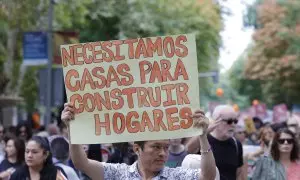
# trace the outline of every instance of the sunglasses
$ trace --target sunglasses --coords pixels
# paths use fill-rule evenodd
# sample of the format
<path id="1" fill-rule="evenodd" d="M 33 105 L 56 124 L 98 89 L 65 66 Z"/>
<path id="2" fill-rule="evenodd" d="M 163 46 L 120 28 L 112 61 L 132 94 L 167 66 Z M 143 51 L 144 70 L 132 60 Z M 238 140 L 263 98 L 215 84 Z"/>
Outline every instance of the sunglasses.
<path id="1" fill-rule="evenodd" d="M 293 144 L 294 140 L 292 139 L 278 139 L 278 143 L 280 144 L 284 144 L 286 142 L 289 144 Z"/>
<path id="2" fill-rule="evenodd" d="M 239 132 L 236 133 L 238 134 L 245 134 L 247 132 L 243 131 L 239 131 Z"/>
<path id="3" fill-rule="evenodd" d="M 238 120 L 236 119 L 224 119 L 224 121 L 226 121 L 228 125 L 230 125 L 234 123 L 235 124 L 239 123 L 238 122 Z"/>
<path id="4" fill-rule="evenodd" d="M 299 125 L 295 124 L 288 124 L 288 127 L 297 127 Z"/>

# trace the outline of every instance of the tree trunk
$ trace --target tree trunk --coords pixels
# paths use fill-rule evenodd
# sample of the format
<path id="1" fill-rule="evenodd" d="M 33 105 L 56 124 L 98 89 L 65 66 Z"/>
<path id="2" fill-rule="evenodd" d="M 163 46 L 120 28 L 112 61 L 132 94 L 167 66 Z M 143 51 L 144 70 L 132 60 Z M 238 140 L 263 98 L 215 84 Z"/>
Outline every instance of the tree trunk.
<path id="1" fill-rule="evenodd" d="M 17 29 L 10 29 L 7 33 L 7 58 L 4 65 L 4 71 L 7 76 L 10 80 L 6 88 L 5 93 L 6 94 L 12 94 L 11 83 L 13 78 L 12 75 L 13 77 L 12 71 L 13 73 L 13 66 L 15 57 L 16 47 L 17 39 L 17 35 L 19 30 Z"/>

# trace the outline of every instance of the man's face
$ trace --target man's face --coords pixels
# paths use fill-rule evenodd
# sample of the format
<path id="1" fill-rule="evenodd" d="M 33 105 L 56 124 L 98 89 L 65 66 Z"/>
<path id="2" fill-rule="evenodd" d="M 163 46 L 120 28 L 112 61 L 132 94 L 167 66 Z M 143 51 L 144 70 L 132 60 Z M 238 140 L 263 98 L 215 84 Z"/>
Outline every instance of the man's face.
<path id="1" fill-rule="evenodd" d="M 169 152 L 168 154 L 168 150 L 170 143 L 170 141 L 168 140 L 159 140 L 155 141 L 146 141 L 144 145 L 144 149 L 139 148 L 138 157 L 142 164 L 144 168 L 154 172 L 160 171 L 164 166 L 168 158 Z"/>
<path id="2" fill-rule="evenodd" d="M 240 142 L 244 142 L 246 138 L 246 134 L 245 130 L 239 129 L 241 130 L 237 130 L 235 133 L 235 138 L 239 140 Z"/>
<path id="3" fill-rule="evenodd" d="M 224 137 L 224 139 L 228 139 L 232 137 L 233 137 L 235 131 L 236 125 L 238 121 L 237 118 L 237 114 L 233 111 L 224 111 L 220 114 L 220 118 L 218 118 L 218 120 L 221 119 L 220 125 L 216 128 L 216 129 L 220 135 Z"/>

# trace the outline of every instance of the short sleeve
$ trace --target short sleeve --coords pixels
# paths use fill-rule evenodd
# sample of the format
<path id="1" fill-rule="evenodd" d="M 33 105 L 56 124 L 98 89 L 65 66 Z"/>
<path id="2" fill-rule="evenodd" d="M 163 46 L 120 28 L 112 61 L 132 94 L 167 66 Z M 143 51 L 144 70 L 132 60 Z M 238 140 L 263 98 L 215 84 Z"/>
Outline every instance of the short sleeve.
<path id="1" fill-rule="evenodd" d="M 238 140 L 237 142 L 239 155 L 238 153 L 238 167 L 241 167 L 243 164 L 243 150 L 242 145 Z"/>
<path id="2" fill-rule="evenodd" d="M 201 171 L 200 169 L 188 169 L 180 167 L 176 167 L 178 168 L 169 168 L 168 171 L 168 175 L 166 175 L 173 178 L 171 179 L 182 180 L 199 180 L 200 175 Z"/>
<path id="3" fill-rule="evenodd" d="M 128 165 L 123 163 L 124 164 L 117 164 L 107 163 L 103 163 L 104 171 L 104 179 L 109 179 L 113 180 L 122 179 L 122 177 L 126 177 L 127 173 L 128 173 L 129 167 Z"/>

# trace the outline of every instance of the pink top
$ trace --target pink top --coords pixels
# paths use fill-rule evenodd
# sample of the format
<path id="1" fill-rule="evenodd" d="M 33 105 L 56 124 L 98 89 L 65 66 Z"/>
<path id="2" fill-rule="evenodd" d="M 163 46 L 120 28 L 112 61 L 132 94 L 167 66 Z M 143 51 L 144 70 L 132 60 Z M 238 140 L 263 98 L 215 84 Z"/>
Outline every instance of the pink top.
<path id="1" fill-rule="evenodd" d="M 300 163 L 298 162 L 292 162 L 289 167 L 287 171 L 287 180 L 300 180 Z"/>

